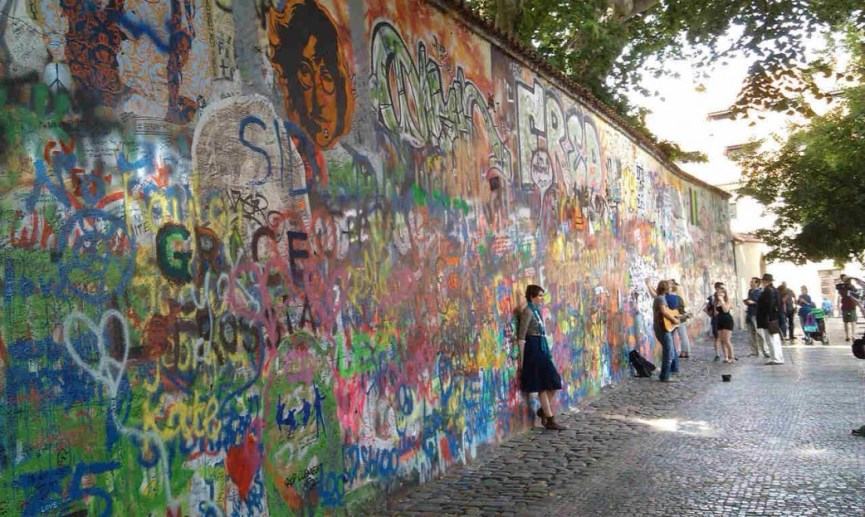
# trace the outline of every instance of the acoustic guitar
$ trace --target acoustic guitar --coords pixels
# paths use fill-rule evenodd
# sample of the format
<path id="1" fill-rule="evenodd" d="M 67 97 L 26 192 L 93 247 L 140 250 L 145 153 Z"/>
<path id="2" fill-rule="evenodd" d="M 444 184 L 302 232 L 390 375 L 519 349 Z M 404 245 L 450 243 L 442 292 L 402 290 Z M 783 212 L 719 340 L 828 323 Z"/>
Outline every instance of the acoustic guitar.
<path id="1" fill-rule="evenodd" d="M 669 309 L 671 313 L 680 318 L 678 323 L 672 320 L 665 316 L 661 319 L 663 319 L 664 328 L 666 332 L 672 332 L 676 330 L 682 323 L 681 314 L 678 309 Z"/>

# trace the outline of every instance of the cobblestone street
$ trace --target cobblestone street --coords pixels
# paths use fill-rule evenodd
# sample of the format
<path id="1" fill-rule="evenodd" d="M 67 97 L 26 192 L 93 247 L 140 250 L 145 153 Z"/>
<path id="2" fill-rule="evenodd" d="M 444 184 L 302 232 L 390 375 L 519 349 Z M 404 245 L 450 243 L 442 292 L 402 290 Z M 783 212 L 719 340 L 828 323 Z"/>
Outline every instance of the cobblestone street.
<path id="1" fill-rule="evenodd" d="M 711 343 L 699 342 L 690 360 L 683 361 L 679 384 L 662 384 L 656 379 L 632 379 L 608 388 L 578 411 L 560 418 L 570 429 L 558 433 L 538 428 L 507 441 L 479 461 L 390 501 L 393 515 L 480 515 L 793 515 L 860 516 L 865 514 L 865 440 L 849 432 L 865 423 L 865 404 L 863 400 L 865 362 L 853 357 L 838 319 L 829 319 L 832 345 L 803 345 L 801 340 L 783 348 L 787 364 L 767 367 L 763 358 L 748 357 L 747 336 L 737 332 L 733 340 L 740 360 L 732 366 L 714 362 Z M 732 382 L 721 382 L 722 373 L 732 373 Z"/>

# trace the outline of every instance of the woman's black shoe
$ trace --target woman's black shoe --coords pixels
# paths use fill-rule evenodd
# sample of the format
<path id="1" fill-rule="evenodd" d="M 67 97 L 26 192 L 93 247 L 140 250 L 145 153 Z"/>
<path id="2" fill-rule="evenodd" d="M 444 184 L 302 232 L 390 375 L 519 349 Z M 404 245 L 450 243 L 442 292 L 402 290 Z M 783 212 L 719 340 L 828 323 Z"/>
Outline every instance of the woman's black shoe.
<path id="1" fill-rule="evenodd" d="M 545 417 L 543 412 L 543 408 L 539 408 L 536 413 L 537 415 L 541 420 L 542 425 L 546 426 L 546 421 L 547 417 Z"/>

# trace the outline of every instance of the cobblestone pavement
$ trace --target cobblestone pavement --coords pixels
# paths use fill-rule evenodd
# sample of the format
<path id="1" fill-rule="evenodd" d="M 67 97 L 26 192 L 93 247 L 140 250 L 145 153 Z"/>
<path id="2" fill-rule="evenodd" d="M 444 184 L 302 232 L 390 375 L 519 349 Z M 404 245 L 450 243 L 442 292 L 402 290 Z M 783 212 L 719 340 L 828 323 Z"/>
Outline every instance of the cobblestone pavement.
<path id="1" fill-rule="evenodd" d="M 733 341 L 740 360 L 731 366 L 714 362 L 711 343 L 698 343 L 690 360 L 684 360 L 679 383 L 665 384 L 651 379 L 631 379 L 607 388 L 577 411 L 556 419 L 570 427 L 560 433 L 537 428 L 508 440 L 471 465 L 456 469 L 441 479 L 413 489 L 388 503 L 392 515 L 638 515 L 790 515 L 865 516 L 865 438 L 852 436 L 849 431 L 865 423 L 865 362 L 853 358 L 838 319 L 828 320 L 833 345 L 784 346 L 786 365 L 766 366 L 763 359 L 744 357 L 748 352 L 745 335 L 737 333 Z M 721 382 L 721 373 L 731 373 L 732 382 Z"/>

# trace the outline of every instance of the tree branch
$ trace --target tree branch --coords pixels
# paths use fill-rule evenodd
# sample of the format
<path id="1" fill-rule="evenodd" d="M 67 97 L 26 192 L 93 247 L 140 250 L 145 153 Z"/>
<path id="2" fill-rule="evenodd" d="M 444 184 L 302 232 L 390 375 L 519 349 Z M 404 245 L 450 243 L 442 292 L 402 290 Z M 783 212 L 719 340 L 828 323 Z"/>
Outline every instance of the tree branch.
<path id="1" fill-rule="evenodd" d="M 608 5 L 613 11 L 613 19 L 617 21 L 625 21 L 650 9 L 660 2 L 658 0 L 608 0 Z"/>

